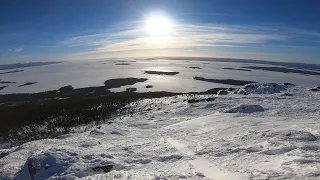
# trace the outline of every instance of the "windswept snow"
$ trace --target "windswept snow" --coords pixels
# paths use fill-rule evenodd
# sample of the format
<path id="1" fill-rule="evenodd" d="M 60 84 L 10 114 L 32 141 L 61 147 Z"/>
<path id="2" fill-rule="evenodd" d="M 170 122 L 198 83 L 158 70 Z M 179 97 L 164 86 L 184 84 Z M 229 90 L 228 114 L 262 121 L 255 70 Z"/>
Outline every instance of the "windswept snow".
<path id="1" fill-rule="evenodd" d="M 224 112 L 227 113 L 247 113 L 262 112 L 264 111 L 264 108 L 262 106 L 258 105 L 239 105 L 241 106 L 237 106 L 226 111 Z"/>
<path id="2" fill-rule="evenodd" d="M 249 84 L 244 86 L 244 87 L 239 90 L 242 92 L 238 94 L 269 94 L 280 93 L 282 91 L 287 89 L 289 87 L 286 85 L 282 85 L 275 83 L 252 83 L 254 84 Z M 244 93 L 245 92 L 247 93 Z"/>
<path id="3" fill-rule="evenodd" d="M 5 153 L 0 160 L 0 179 L 32 179 L 31 175 L 35 179 L 117 179 L 217 179 L 320 179 L 320 125 L 319 121 L 320 113 L 320 97 L 318 92 L 309 91 L 303 87 L 274 87 L 274 84 L 257 84 L 244 87 L 249 95 L 231 94 L 223 96 L 216 95 L 208 96 L 177 96 L 168 98 L 148 99 L 132 103 L 120 110 L 121 117 L 115 119 L 113 123 L 109 125 L 105 124 L 83 133 L 66 135 L 58 139 L 45 139 L 26 143 L 16 147 L 0 149 L 0 154 Z M 196 103 L 188 103 L 188 99 L 206 99 L 211 97 L 215 101 L 200 101 Z M 284 92 L 293 96 L 283 96 Z M 111 171 L 106 173 L 111 166 Z"/>

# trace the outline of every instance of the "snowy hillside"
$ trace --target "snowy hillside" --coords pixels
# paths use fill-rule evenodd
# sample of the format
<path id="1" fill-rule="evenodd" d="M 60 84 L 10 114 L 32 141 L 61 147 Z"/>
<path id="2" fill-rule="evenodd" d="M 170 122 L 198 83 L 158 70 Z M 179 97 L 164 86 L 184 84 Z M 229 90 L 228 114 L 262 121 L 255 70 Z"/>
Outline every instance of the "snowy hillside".
<path id="1" fill-rule="evenodd" d="M 219 179 L 320 179 L 320 93 L 316 91 L 309 91 L 306 87 L 282 86 L 271 84 L 256 84 L 243 87 L 236 93 L 229 93 L 228 95 L 178 96 L 168 98 L 150 99 L 132 103 L 118 111 L 122 115 L 111 124 L 106 124 L 83 133 L 65 135 L 57 139 L 46 139 L 30 142 L 19 146 L 6 149 L 0 149 L 0 179 L 84 179 Z"/>

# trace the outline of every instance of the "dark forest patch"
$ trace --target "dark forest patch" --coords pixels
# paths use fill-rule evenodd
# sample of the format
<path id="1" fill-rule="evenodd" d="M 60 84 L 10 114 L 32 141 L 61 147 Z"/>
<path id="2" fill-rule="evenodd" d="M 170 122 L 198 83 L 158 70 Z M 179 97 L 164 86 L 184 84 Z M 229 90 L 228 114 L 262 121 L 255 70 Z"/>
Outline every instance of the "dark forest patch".
<path id="1" fill-rule="evenodd" d="M 27 82 L 27 83 L 17 86 L 20 87 L 32 85 L 38 83 L 36 82 Z"/>
<path id="2" fill-rule="evenodd" d="M 249 69 L 237 68 L 223 68 L 221 69 L 228 70 L 232 70 L 245 71 L 253 71 Z"/>
<path id="3" fill-rule="evenodd" d="M 255 66 L 247 66 L 242 68 L 246 68 L 256 70 L 262 70 L 275 72 L 290 73 L 294 73 L 306 75 L 320 75 L 320 72 L 304 70 L 294 69 L 287 68 L 281 67 L 275 67 L 269 66 L 271 67 Z"/>
<path id="4" fill-rule="evenodd" d="M 127 87 L 126 92 L 133 92 L 137 91 L 137 88 L 128 88 Z"/>
<path id="5" fill-rule="evenodd" d="M 195 69 L 202 69 L 200 67 L 194 66 L 190 66 L 192 67 L 188 67 L 186 68 Z"/>
<path id="6" fill-rule="evenodd" d="M 158 71 L 145 71 L 146 74 L 150 74 L 165 75 L 171 75 L 171 76 L 179 74 L 179 72 L 172 72 Z"/>
<path id="7" fill-rule="evenodd" d="M 64 61 L 57 61 L 53 62 L 38 62 L 22 63 L 10 64 L 0 65 L 0 70 L 3 70 L 14 69 L 28 67 L 42 66 L 46 65 L 55 64 L 61 63 Z"/>
<path id="8" fill-rule="evenodd" d="M 12 84 L 17 82 L 5 81 L 1 81 L 0 79 L 0 84 Z"/>
<path id="9" fill-rule="evenodd" d="M 229 79 L 208 79 L 201 77 L 194 77 L 195 80 L 204 81 L 208 82 L 217 83 L 231 85 L 244 85 L 252 83 L 257 83 L 253 81 L 250 81 L 239 80 Z"/>
<path id="10" fill-rule="evenodd" d="M 116 79 L 111 79 L 107 80 L 104 82 L 106 89 L 117 88 L 123 86 L 129 85 L 133 85 L 139 82 L 143 82 L 149 79 L 145 78 L 118 78 Z"/>
<path id="11" fill-rule="evenodd" d="M 0 72 L 0 74 L 8 74 L 12 73 L 23 72 L 25 70 L 11 70 L 13 71 Z"/>
<path id="12" fill-rule="evenodd" d="M 0 86 L 0 90 L 4 89 L 5 88 L 9 86 L 7 85 L 3 86 Z"/>
<path id="13" fill-rule="evenodd" d="M 48 138 L 55 138 L 63 134 L 74 133 L 74 127 L 81 126 L 85 126 L 91 124 L 97 124 L 107 122 L 112 124 L 112 118 L 119 115 L 117 110 L 132 102 L 143 99 L 167 97 L 176 95 L 199 94 L 216 94 L 219 90 L 227 88 L 216 88 L 203 92 L 178 93 L 164 92 L 149 92 L 141 93 L 133 92 L 134 88 L 121 92 L 110 92 L 105 86 L 81 88 L 75 89 L 71 86 L 65 86 L 57 90 L 35 93 L 14 94 L 0 95 L 0 111 L 1 117 L 0 136 L 16 141 L 23 142 L 39 139 Z"/>
<path id="14" fill-rule="evenodd" d="M 129 62 L 135 62 L 137 61 L 129 60 L 125 61 L 127 60 L 122 60 L 118 62 L 128 63 Z"/>

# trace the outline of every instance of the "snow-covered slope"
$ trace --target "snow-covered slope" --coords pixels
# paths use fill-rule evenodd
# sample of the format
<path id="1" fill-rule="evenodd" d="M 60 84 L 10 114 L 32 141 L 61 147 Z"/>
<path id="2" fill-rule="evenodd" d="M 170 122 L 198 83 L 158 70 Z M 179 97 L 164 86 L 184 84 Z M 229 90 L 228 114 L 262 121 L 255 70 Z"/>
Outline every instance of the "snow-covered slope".
<path id="1" fill-rule="evenodd" d="M 31 175 L 35 179 L 161 179 L 320 179 L 320 119 L 320 93 L 311 91 L 301 87 L 282 88 L 278 91 L 271 91 L 273 84 L 260 85 L 260 91 L 256 91 L 253 86 L 247 91 L 253 93 L 248 95 L 237 94 L 204 96 L 178 96 L 167 98 L 145 100 L 133 103 L 123 108 L 118 112 L 123 115 L 109 125 L 103 125 L 84 133 L 64 135 L 58 139 L 47 139 L 26 143 L 18 147 L 0 150 L 4 157 L 0 158 L 0 179 L 31 179 Z M 260 92 L 262 86 L 269 92 Z M 200 101 L 189 101 L 192 98 Z"/>

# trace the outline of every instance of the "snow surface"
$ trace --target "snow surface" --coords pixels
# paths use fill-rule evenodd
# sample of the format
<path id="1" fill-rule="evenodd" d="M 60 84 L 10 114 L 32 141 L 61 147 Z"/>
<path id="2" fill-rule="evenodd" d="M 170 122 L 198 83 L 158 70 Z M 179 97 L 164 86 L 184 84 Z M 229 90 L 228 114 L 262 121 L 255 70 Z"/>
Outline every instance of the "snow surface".
<path id="1" fill-rule="evenodd" d="M 284 179 L 320 179 L 320 125 L 319 121 L 320 113 L 320 92 L 309 91 L 304 87 L 293 87 L 285 88 L 279 92 L 271 91 L 273 84 L 260 84 L 256 89 L 263 86 L 267 92 L 256 94 L 241 95 L 237 94 L 202 96 L 194 95 L 144 100 L 132 103 L 119 110 L 120 116 L 110 125 L 105 124 L 83 133 L 65 135 L 57 139 L 44 139 L 23 144 L 19 146 L 0 150 L 0 154 L 7 153 L 0 160 L 0 179 L 30 179 L 30 167 L 34 167 L 34 179 L 81 179 L 85 180 L 94 179 L 185 179 Z M 94 171 L 93 168 L 106 166 L 113 165 L 112 172 Z M 190 104 L 186 100 L 194 98 L 204 100 Z M 213 97 L 215 101 L 204 101 L 208 97 Z M 253 93 L 255 88 L 251 88 Z"/>

